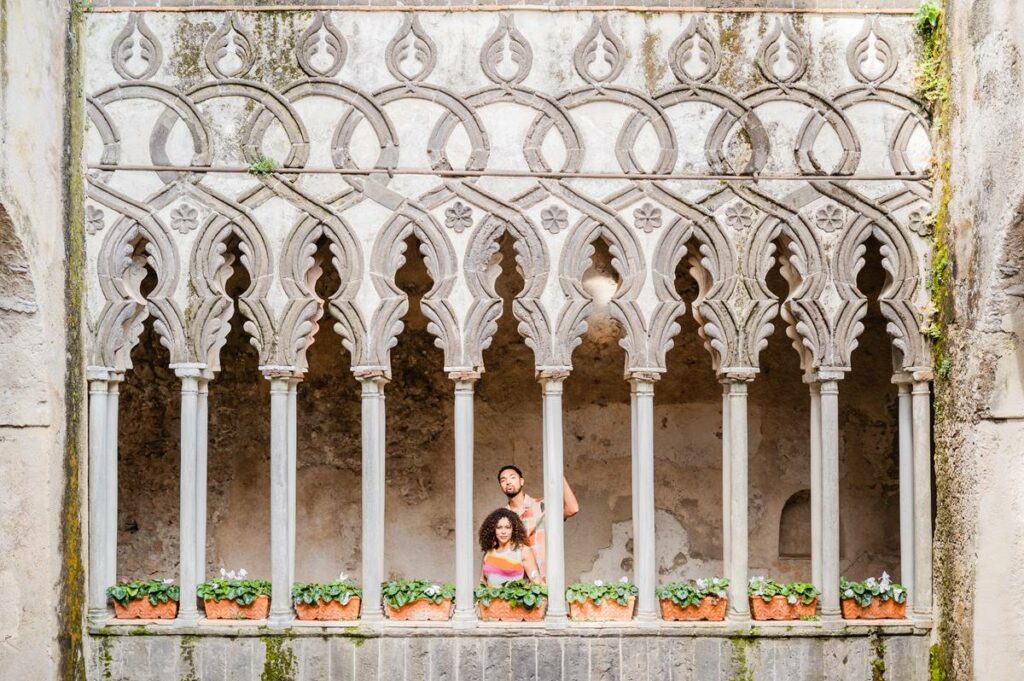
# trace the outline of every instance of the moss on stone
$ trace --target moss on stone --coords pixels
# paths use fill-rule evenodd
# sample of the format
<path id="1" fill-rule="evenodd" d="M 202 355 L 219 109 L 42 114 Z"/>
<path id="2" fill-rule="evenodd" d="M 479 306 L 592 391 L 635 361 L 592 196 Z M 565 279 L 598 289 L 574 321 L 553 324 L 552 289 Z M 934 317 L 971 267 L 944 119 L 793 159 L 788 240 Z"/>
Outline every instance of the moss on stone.
<path id="1" fill-rule="evenodd" d="M 646 88 L 648 93 L 653 95 L 658 89 L 658 85 L 666 71 L 665 62 L 659 53 L 660 37 L 656 32 L 647 29 L 644 33 L 640 49 Z"/>
<path id="2" fill-rule="evenodd" d="M 111 647 L 111 641 L 109 637 L 103 637 L 98 639 L 99 647 L 99 656 L 102 669 L 103 679 L 112 679 L 112 661 L 113 657 Z"/>
<path id="3" fill-rule="evenodd" d="M 265 655 L 263 671 L 259 681 L 295 681 L 295 658 L 293 650 L 288 646 L 293 636 L 286 634 L 284 635 L 270 635 L 261 637 L 265 647 Z"/>
<path id="4" fill-rule="evenodd" d="M 196 636 L 181 636 L 180 643 L 180 654 L 182 674 L 179 681 L 199 681 L 194 658 L 194 648 Z"/>
<path id="5" fill-rule="evenodd" d="M 870 645 L 872 650 L 871 671 L 871 677 L 872 681 L 885 681 L 886 661 L 885 663 L 886 647 L 886 641 L 877 633 L 872 633 L 869 637 Z"/>
<path id="6" fill-rule="evenodd" d="M 729 681 L 754 681 L 753 671 L 748 667 L 747 653 L 749 648 L 752 644 L 755 636 L 753 628 L 750 635 L 746 636 L 736 636 L 731 638 L 732 651 L 731 660 L 731 673 L 729 677 Z"/>
<path id="7" fill-rule="evenodd" d="M 172 48 L 169 52 L 169 64 L 171 71 L 179 81 L 179 86 L 187 88 L 196 84 L 203 79 L 206 73 L 203 52 L 205 45 L 209 38 L 216 31 L 216 27 L 211 21 L 192 21 L 189 15 L 183 15 L 178 22 L 175 35 L 172 39 Z"/>
<path id="8" fill-rule="evenodd" d="M 254 36 L 256 44 L 266 51 L 263 59 L 259 59 L 254 67 L 253 77 L 260 82 L 269 83 L 279 90 L 306 75 L 298 65 L 296 47 L 297 41 L 314 16 L 309 12 L 281 11 L 255 12 Z"/>
<path id="9" fill-rule="evenodd" d="M 947 676 L 946 667 L 940 644 L 935 644 L 930 647 L 929 652 L 929 681 L 947 681 Z"/>

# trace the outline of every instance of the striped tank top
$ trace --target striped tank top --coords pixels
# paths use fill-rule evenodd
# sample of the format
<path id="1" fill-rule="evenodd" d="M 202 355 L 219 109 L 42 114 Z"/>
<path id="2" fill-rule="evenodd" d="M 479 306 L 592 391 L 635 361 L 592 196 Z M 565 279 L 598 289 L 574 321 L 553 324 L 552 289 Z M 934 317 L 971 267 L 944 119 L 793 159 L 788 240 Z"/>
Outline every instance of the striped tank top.
<path id="1" fill-rule="evenodd" d="M 484 554 L 483 561 L 483 574 L 488 586 L 495 586 L 526 577 L 521 548 L 510 548 L 505 550 L 492 549 Z"/>

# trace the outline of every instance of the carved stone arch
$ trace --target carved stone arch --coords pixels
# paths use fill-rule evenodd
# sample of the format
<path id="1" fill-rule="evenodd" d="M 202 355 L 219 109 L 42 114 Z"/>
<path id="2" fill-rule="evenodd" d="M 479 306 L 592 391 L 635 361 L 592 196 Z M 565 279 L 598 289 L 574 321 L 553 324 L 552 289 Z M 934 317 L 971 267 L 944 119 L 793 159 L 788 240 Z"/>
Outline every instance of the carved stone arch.
<path id="1" fill-rule="evenodd" d="M 151 313 L 154 318 L 154 330 L 169 353 L 172 363 L 187 361 L 188 357 L 184 317 L 174 298 L 180 271 L 180 260 L 174 243 L 162 222 L 142 206 L 106 191 L 102 186 L 90 186 L 89 197 L 122 214 L 103 239 L 97 264 L 98 283 L 106 302 L 97 322 L 91 363 L 124 372 L 132 367 L 130 355 L 139 338 L 145 321 Z M 152 269 L 157 279 L 154 289 L 145 296 L 140 288 L 145 275 L 146 264 Z"/>
<path id="2" fill-rule="evenodd" d="M 880 309 L 887 322 L 886 329 L 896 349 L 902 356 L 902 370 L 931 365 L 927 345 L 919 330 L 919 315 L 912 300 L 918 285 L 914 255 L 911 243 L 902 232 L 891 223 L 881 223 L 861 213 L 845 232 L 838 246 L 833 264 L 833 275 L 839 295 L 843 302 L 836 323 L 836 346 L 838 366 L 848 367 L 859 336 L 863 331 L 862 320 L 867 311 L 867 299 L 856 285 L 857 275 L 865 264 L 866 242 L 872 235 L 880 244 L 881 261 L 887 280 L 879 296 Z"/>
<path id="3" fill-rule="evenodd" d="M 405 241 L 411 234 L 416 237 L 434 286 L 421 299 L 421 308 L 428 321 L 427 329 L 435 338 L 435 345 L 444 351 L 446 369 L 456 366 L 461 344 L 457 317 L 449 299 L 456 278 L 457 257 L 453 246 L 442 228 L 429 213 L 408 203 L 404 209 L 392 217 L 375 240 L 371 256 L 371 278 L 380 299 L 371 320 L 368 338 L 359 357 L 353 356 L 353 366 L 365 370 L 379 370 L 390 376 L 390 349 L 397 344 L 397 338 L 404 327 L 401 319 L 408 310 L 408 295 L 396 284 L 396 274 L 405 261 Z"/>
<path id="4" fill-rule="evenodd" d="M 353 357 L 357 355 L 365 335 L 365 326 L 354 304 L 354 300 L 362 278 L 362 255 L 348 225 L 338 218 L 336 224 L 323 222 L 308 214 L 299 222 L 286 239 L 280 261 L 281 283 L 289 299 L 280 323 L 280 335 L 279 354 L 276 363 L 283 366 L 293 366 L 303 370 L 307 367 L 306 351 L 313 341 L 319 327 L 317 323 L 327 306 L 336 320 L 335 331 L 341 336 L 343 345 Z M 315 259 L 317 244 L 322 238 L 328 241 L 331 260 L 341 280 L 338 290 L 325 300 L 316 295 L 315 284 L 322 271 Z"/>
<path id="5" fill-rule="evenodd" d="M 234 270 L 234 258 L 226 255 L 229 242 L 233 237 L 237 238 L 241 264 L 246 270 L 250 279 L 250 286 L 239 298 L 239 308 L 247 320 L 242 329 L 249 334 L 251 344 L 258 350 L 261 365 L 270 363 L 275 329 L 266 299 L 272 276 L 270 250 L 262 231 L 240 206 L 229 216 L 220 212 L 216 213 L 207 221 L 195 243 L 191 263 L 191 280 L 195 287 L 198 299 L 194 304 L 190 336 L 196 359 L 215 372 L 220 369 L 220 350 L 226 341 L 233 312 L 233 302 L 226 289 L 226 285 Z"/>
<path id="6" fill-rule="evenodd" d="M 527 344 L 535 353 L 535 361 L 540 364 L 551 333 L 550 321 L 539 298 L 548 277 L 548 256 L 542 239 L 530 221 L 507 222 L 493 216 L 475 229 L 468 245 L 463 269 L 466 282 L 473 298 L 465 328 L 466 366 L 483 367 L 482 352 L 490 346 L 502 311 L 502 302 L 495 289 L 495 283 L 500 271 L 496 259 L 500 259 L 499 249 L 501 237 L 507 232 L 511 236 L 517 266 L 524 279 L 523 291 L 513 299 L 513 314 L 519 322 L 518 330 Z"/>
<path id="7" fill-rule="evenodd" d="M 585 217 L 573 226 L 563 248 L 560 264 L 560 277 L 566 300 L 559 313 L 555 328 L 555 335 L 551 352 L 538 367 L 571 369 L 571 354 L 578 347 L 587 328 L 586 318 L 592 309 L 592 301 L 582 284 L 583 275 L 589 267 L 595 251 L 593 244 L 599 237 L 608 244 L 613 266 L 621 281 L 610 305 L 610 315 L 624 325 L 625 335 L 619 344 L 626 350 L 628 366 L 632 364 L 631 359 L 642 353 L 647 335 L 647 326 L 636 300 L 646 276 L 645 262 L 636 234 L 618 222 L 604 222 Z"/>

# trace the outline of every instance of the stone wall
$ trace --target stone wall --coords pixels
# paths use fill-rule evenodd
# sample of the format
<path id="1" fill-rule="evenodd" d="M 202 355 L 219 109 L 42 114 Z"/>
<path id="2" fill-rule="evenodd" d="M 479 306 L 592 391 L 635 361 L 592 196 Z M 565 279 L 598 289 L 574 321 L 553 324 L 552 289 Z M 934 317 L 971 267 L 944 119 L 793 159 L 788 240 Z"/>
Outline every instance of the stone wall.
<path id="1" fill-rule="evenodd" d="M 948 1 L 948 57 L 951 64 L 950 107 L 942 158 L 949 163 L 948 220 L 945 225 L 950 255 L 947 320 L 943 347 L 950 361 L 949 379 L 939 383 L 936 408 L 936 468 L 938 509 L 935 542 L 937 601 L 941 618 L 939 659 L 953 679 L 1017 680 L 1024 668 L 1024 604 L 1012 595 L 1024 578 L 1024 462 L 1020 443 L 1024 437 L 1024 189 L 1024 121 L 1017 101 L 1024 53 L 1024 5 L 993 0 Z"/>
<path id="2" fill-rule="evenodd" d="M 74 358 L 78 348 L 66 344 L 68 321 L 65 310 L 65 205 L 66 101 L 65 41 L 67 36 L 67 13 L 63 3 L 29 0 L 1 0 L 0 5 L 0 679 L 54 679 L 60 667 L 72 670 L 80 649 L 78 581 L 83 569 L 77 553 L 78 488 L 68 486 L 68 474 L 74 471 L 74 452 L 65 460 L 65 404 L 81 404 L 81 386 L 73 385 L 74 396 L 65 394 L 65 351 Z"/>
<path id="3" fill-rule="evenodd" d="M 89 666 L 93 677 L 118 681 L 187 681 L 287 681 L 452 681 L 718 681 L 774 679 L 796 681 L 916 681 L 927 678 L 926 664 L 928 639 L 922 630 L 877 630 L 871 627 L 825 633 L 772 633 L 769 628 L 728 637 L 713 627 L 687 633 L 642 634 L 634 630 L 583 628 L 555 635 L 528 628 L 466 635 L 426 631 L 371 636 L 356 630 L 326 638 L 314 628 L 285 636 L 260 634 L 240 627 L 228 637 L 215 634 L 201 638 L 171 634 L 115 636 L 105 633 L 91 639 Z"/>

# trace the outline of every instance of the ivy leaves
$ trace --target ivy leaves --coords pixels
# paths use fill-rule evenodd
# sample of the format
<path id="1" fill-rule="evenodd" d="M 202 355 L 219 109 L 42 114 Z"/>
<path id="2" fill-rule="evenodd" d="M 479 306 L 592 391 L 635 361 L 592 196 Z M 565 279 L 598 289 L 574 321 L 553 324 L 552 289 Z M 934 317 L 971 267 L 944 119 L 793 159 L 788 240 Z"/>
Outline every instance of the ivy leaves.
<path id="1" fill-rule="evenodd" d="M 180 598 L 180 587 L 173 584 L 173 580 L 134 580 L 120 583 L 110 587 L 106 591 L 107 597 L 126 607 L 129 602 L 146 597 L 153 606 L 171 601 L 178 602 Z"/>
<path id="2" fill-rule="evenodd" d="M 529 610 L 540 605 L 547 596 L 548 592 L 546 585 L 538 583 L 534 583 L 524 579 L 520 579 L 497 586 L 478 585 L 474 590 L 474 596 L 476 601 L 481 603 L 485 607 L 490 607 L 492 600 L 502 600 L 515 607 L 522 607 Z"/>
<path id="3" fill-rule="evenodd" d="M 266 580 L 235 579 L 219 578 L 200 584 L 197 589 L 197 593 L 200 598 L 213 601 L 228 600 L 233 601 L 243 606 L 251 605 L 260 595 L 271 595 L 271 583 Z"/>

